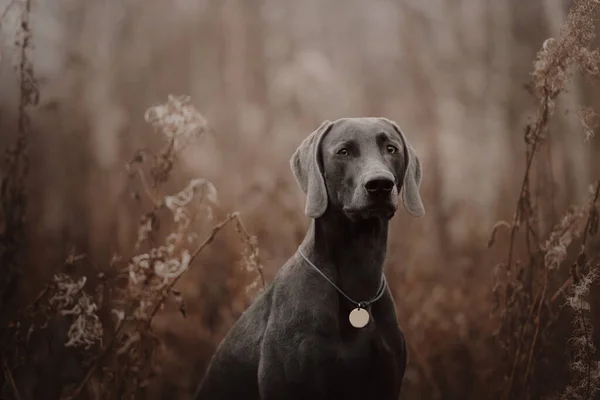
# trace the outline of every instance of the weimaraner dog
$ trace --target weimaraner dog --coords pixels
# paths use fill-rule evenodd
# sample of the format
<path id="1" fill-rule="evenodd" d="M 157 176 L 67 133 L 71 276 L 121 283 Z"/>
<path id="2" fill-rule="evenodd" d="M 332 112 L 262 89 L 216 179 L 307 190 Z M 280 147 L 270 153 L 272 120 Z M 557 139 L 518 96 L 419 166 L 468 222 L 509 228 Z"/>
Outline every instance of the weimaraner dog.
<path id="1" fill-rule="evenodd" d="M 396 124 L 386 118 L 343 118 L 332 122 L 326 121 L 302 142 L 291 158 L 291 168 L 299 185 L 306 194 L 305 214 L 313 220 L 297 252 L 289 258 L 266 289 L 241 316 L 219 345 L 195 394 L 196 400 L 344 400 L 349 399 L 398 400 L 407 361 L 406 342 L 398 323 L 393 299 L 383 274 L 389 221 L 395 214 L 400 196 L 408 213 L 419 218 L 425 213 L 419 192 L 421 177 L 421 165 L 412 147 Z"/>

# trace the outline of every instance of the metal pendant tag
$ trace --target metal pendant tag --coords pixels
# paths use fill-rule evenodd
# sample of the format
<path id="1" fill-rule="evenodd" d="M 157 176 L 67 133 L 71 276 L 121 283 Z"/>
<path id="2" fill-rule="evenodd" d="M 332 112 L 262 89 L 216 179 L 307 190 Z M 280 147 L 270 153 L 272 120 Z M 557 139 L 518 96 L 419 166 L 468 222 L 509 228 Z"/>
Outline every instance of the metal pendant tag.
<path id="1" fill-rule="evenodd" d="M 356 328 L 362 328 L 368 324 L 370 317 L 369 312 L 365 309 L 359 307 L 352 310 L 349 315 L 349 320 L 352 326 Z"/>

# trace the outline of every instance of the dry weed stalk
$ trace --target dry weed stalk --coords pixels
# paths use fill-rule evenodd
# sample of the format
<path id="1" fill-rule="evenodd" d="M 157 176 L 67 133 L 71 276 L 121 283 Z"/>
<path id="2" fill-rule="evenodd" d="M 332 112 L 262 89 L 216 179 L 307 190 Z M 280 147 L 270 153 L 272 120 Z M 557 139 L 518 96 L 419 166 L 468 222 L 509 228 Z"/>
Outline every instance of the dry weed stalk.
<path id="1" fill-rule="evenodd" d="M 27 151 L 30 129 L 30 120 L 27 107 L 38 105 L 38 94 L 37 85 L 29 55 L 31 44 L 30 16 L 31 12 L 31 0 L 27 0 L 16 5 L 22 7 L 19 33 L 20 37 L 16 44 L 19 50 L 18 72 L 20 93 L 18 106 L 17 137 L 15 143 L 6 151 L 4 172 L 0 180 L 0 265 L 2 269 L 0 276 L 0 310 L 2 317 L 0 321 L 0 356 L 3 360 L 4 372 L 0 381 L 0 397 L 9 392 L 18 399 L 20 395 L 15 383 L 11 369 L 12 365 L 18 364 L 14 338 L 15 332 L 11 323 L 14 313 L 11 302 L 16 291 L 23 266 L 23 259 L 27 241 L 26 234 L 26 217 L 27 199 L 25 190 L 29 167 Z M 14 4 L 12 3 L 7 7 L 6 12 Z"/>
<path id="2" fill-rule="evenodd" d="M 152 320 L 163 307 L 168 298 L 174 299 L 183 317 L 187 316 L 182 294 L 175 289 L 175 285 L 201 251 L 209 245 L 221 229 L 234 220 L 238 229 L 243 229 L 242 239 L 257 255 L 257 250 L 253 247 L 237 213 L 230 214 L 222 221 L 214 225 L 208 237 L 200 242 L 194 231 L 196 223 L 211 223 L 213 218 L 212 207 L 217 201 L 217 192 L 211 182 L 200 178 L 191 180 L 180 192 L 170 195 L 161 194 L 161 189 L 169 179 L 179 153 L 194 140 L 206 132 L 206 121 L 192 106 L 188 97 L 178 97 L 170 96 L 166 104 L 150 108 L 146 114 L 146 120 L 162 133 L 167 142 L 157 157 L 148 151 L 138 151 L 135 158 L 127 166 L 128 171 L 139 178 L 144 190 L 152 204 L 152 208 L 141 219 L 135 248 L 137 252 L 126 266 L 118 271 L 116 279 L 127 279 L 123 287 L 118 290 L 110 303 L 111 311 L 117 318 L 113 339 L 101 352 L 106 355 L 93 364 L 83 381 L 73 391 L 72 397 L 78 395 L 95 373 L 103 388 L 111 388 L 103 396 L 111 398 L 138 398 L 154 375 L 152 359 L 158 340 L 152 332 Z M 152 162 L 149 168 L 151 183 L 147 179 L 142 167 L 149 158 Z M 170 220 L 166 220 L 160 216 L 166 210 Z M 100 360 L 105 367 L 96 374 Z M 168 226 L 172 226 L 169 233 L 161 234 Z M 115 281 L 110 286 L 119 287 Z M 261 269 L 257 270 L 262 278 Z"/>
<path id="3" fill-rule="evenodd" d="M 69 324 L 63 346 L 75 349 L 82 360 L 82 366 L 87 369 L 78 383 L 64 389 L 69 398 L 78 398 L 86 388 L 96 391 L 94 396 L 106 399 L 136 399 L 142 396 L 146 387 L 155 374 L 153 359 L 159 340 L 152 331 L 152 321 L 170 298 L 176 302 L 183 317 L 187 316 L 182 294 L 174 287 L 179 279 L 188 269 L 195 259 L 214 239 L 219 231 L 233 221 L 245 248 L 243 259 L 258 281 L 265 285 L 255 239 L 249 235 L 237 213 L 231 213 L 222 221 L 213 225 L 208 237 L 201 241 L 195 231 L 202 225 L 211 225 L 213 220 L 213 207 L 218 201 L 216 189 L 212 183 L 201 178 L 191 180 L 182 190 L 173 194 L 165 194 L 164 186 L 170 179 L 179 154 L 188 145 L 207 131 L 207 124 L 201 114 L 192 106 L 189 98 L 169 96 L 167 103 L 150 108 L 146 114 L 146 120 L 163 134 L 165 141 L 157 156 L 147 150 L 139 150 L 126 169 L 131 175 L 138 178 L 143 190 L 150 202 L 150 208 L 141 218 L 133 256 L 125 264 L 116 256 L 109 266 L 97 276 L 72 275 L 86 265 L 84 256 L 71 254 L 66 261 L 72 272 L 54 274 L 54 280 L 38 297 L 32 306 L 20 317 L 17 337 L 26 344 L 33 332 L 43 330 L 58 315 Z M 19 396 L 15 379 L 9 379 L 15 397 Z M 7 367 L 6 376 L 12 378 L 12 371 Z M 24 332 L 25 321 L 30 330 Z"/>
<path id="4" fill-rule="evenodd" d="M 497 336 L 507 357 L 508 370 L 506 386 L 502 397 L 508 399 L 531 396 L 532 386 L 544 387 L 533 383 L 536 366 L 540 364 L 538 354 L 541 337 L 547 333 L 555 318 L 549 306 L 550 272 L 559 269 L 567 257 L 569 246 L 586 232 L 586 215 L 588 221 L 592 218 L 595 199 L 594 195 L 591 207 L 587 201 L 583 206 L 569 208 L 558 225 L 549 232 L 543 232 L 540 226 L 538 205 L 544 200 L 532 196 L 533 186 L 532 165 L 539 150 L 546 142 L 549 122 L 554 112 L 556 99 L 565 89 L 570 77 L 572 65 L 595 78 L 599 78 L 600 56 L 598 50 L 591 50 L 587 47 L 595 36 L 594 22 L 600 12 L 600 2 L 593 0 L 577 0 L 572 7 L 557 39 L 552 38 L 545 41 L 535 60 L 530 89 L 537 102 L 536 118 L 525 128 L 524 138 L 526 145 L 526 163 L 513 221 L 509 226 L 509 249 L 506 263 L 498 265 L 496 275 L 502 280 L 494 286 L 494 292 L 501 306 L 500 325 Z M 517 234 L 522 227 L 526 254 L 526 261 L 517 260 Z M 592 136 L 590 132 L 593 114 L 588 110 L 581 114 L 586 117 L 583 121 L 587 140 Z M 490 241 L 490 246 L 494 242 L 497 226 Z"/>
<path id="5" fill-rule="evenodd" d="M 38 101 L 38 93 L 32 65 L 29 56 L 31 41 L 31 35 L 29 21 L 31 9 L 31 0 L 26 0 L 23 5 L 24 8 L 21 13 L 20 33 L 21 38 L 17 43 L 19 47 L 19 55 L 18 72 L 20 84 L 20 95 L 18 107 L 17 136 L 15 143 L 6 151 L 4 173 L 0 182 L 0 265 L 2 265 L 2 273 L 0 279 L 0 310 L 9 302 L 15 287 L 19 271 L 18 251 L 25 246 L 25 228 L 26 200 L 25 188 L 29 166 L 29 160 L 27 154 L 28 137 L 30 129 L 30 119 L 27 110 L 29 106 L 35 106 Z"/>

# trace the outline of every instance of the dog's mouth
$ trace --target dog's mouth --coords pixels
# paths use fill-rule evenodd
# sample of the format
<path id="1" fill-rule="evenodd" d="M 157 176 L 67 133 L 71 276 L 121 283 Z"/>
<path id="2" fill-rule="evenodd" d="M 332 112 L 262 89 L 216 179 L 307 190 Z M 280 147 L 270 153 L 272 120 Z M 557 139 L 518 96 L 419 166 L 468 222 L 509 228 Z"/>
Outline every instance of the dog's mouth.
<path id="1" fill-rule="evenodd" d="M 392 218 L 395 214 L 397 208 L 394 204 L 388 203 L 383 204 L 375 204 L 369 205 L 365 207 L 359 208 L 344 207 L 344 212 L 348 217 L 350 219 L 355 221 L 358 220 L 371 219 L 375 218 L 388 220 Z"/>

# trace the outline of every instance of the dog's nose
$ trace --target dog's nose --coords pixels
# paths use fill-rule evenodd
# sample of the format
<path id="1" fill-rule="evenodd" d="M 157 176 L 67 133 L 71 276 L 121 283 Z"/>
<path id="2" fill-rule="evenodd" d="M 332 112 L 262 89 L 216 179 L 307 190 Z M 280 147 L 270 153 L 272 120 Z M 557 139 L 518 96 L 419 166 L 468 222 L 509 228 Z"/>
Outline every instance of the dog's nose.
<path id="1" fill-rule="evenodd" d="M 384 193 L 388 193 L 392 191 L 395 185 L 395 181 L 386 176 L 375 176 L 370 178 L 364 185 L 364 186 L 368 193 L 373 194 Z"/>

